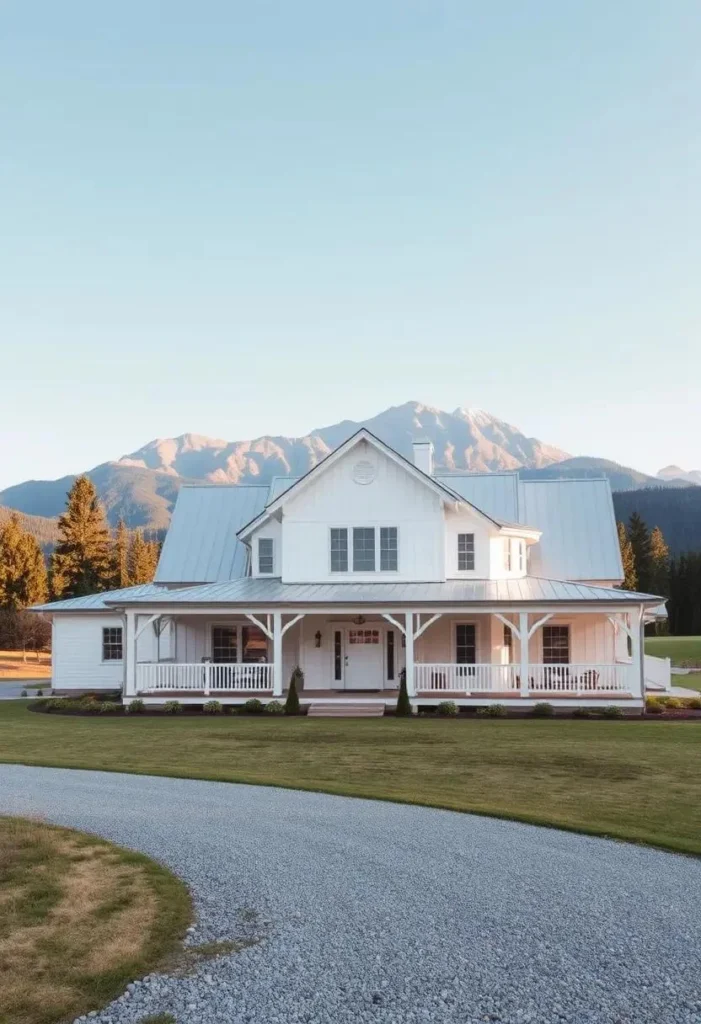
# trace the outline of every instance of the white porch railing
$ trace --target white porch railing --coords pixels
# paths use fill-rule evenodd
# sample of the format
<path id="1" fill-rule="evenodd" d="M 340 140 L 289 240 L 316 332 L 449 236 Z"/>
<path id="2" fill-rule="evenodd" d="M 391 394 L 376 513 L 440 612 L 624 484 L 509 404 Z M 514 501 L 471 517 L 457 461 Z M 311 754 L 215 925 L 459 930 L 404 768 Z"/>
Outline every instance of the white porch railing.
<path id="1" fill-rule="evenodd" d="M 645 655 L 644 658 L 644 665 L 645 685 L 647 689 L 653 690 L 661 692 L 670 690 L 672 684 L 671 669 L 671 659 Z"/>
<path id="2" fill-rule="evenodd" d="M 491 664 L 416 663 L 415 668 L 415 679 L 416 691 L 420 693 L 445 692 L 480 694 L 521 690 L 521 664 L 495 665 Z M 564 664 L 560 665 L 528 664 L 528 693 L 532 695 L 543 693 L 570 695 L 579 695 L 589 693 L 631 693 L 629 675 L 632 666 L 625 664 L 603 664 L 592 665 Z"/>
<path id="3" fill-rule="evenodd" d="M 164 663 L 136 663 L 136 688 L 138 692 L 149 693 L 160 691 L 194 691 L 206 694 L 222 691 L 248 691 L 271 692 L 273 688 L 273 663 L 232 664 L 204 663 L 196 663 L 192 664 L 163 662 Z"/>

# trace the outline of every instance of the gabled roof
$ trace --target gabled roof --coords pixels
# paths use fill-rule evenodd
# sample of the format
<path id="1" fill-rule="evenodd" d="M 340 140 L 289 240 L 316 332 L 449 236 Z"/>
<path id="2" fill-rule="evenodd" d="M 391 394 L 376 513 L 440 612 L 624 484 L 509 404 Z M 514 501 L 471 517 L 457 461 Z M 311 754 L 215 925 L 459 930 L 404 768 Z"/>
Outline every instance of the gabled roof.
<path id="1" fill-rule="evenodd" d="M 358 443 L 364 441 L 373 446 L 393 461 L 402 466 L 416 479 L 439 494 L 445 500 L 471 505 L 472 504 L 440 480 L 425 473 L 367 429 L 361 428 L 303 476 L 297 479 L 268 502 L 265 509 L 239 530 L 239 537 L 244 540 L 248 534 L 272 515 L 291 497 L 298 493 L 311 482 L 316 481 L 322 473 L 333 465 Z M 498 527 L 500 523 L 476 506 L 471 506 L 473 511 L 481 518 Z"/>
<path id="2" fill-rule="evenodd" d="M 153 584 L 145 584 L 84 596 L 55 601 L 32 607 L 31 611 L 38 611 L 56 613 L 61 612 L 106 611 L 112 606 L 107 601 L 127 601 L 151 598 L 159 598 L 163 593 L 167 593 L 166 588 L 160 587 Z"/>
<path id="3" fill-rule="evenodd" d="M 233 579 L 244 575 L 247 568 L 247 549 L 237 538 L 237 531 L 264 508 L 268 492 L 268 486 L 206 485 L 185 485 L 180 490 L 171 522 L 162 550 L 155 578 L 157 583 L 205 583 Z"/>

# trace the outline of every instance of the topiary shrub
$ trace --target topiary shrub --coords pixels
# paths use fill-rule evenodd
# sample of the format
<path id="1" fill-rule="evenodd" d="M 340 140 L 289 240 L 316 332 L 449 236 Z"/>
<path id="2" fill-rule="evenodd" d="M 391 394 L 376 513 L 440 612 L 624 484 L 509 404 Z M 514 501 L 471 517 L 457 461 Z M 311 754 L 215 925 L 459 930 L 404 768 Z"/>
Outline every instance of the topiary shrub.
<path id="1" fill-rule="evenodd" d="M 599 712 L 601 717 L 609 719 L 618 719 L 623 717 L 623 712 L 621 708 L 614 705 L 603 707 Z"/>
<path id="2" fill-rule="evenodd" d="M 412 716 L 412 706 L 409 698 L 406 681 L 406 672 L 403 668 L 400 674 L 400 683 L 398 696 L 395 711 L 395 715 L 401 717 Z"/>
<path id="3" fill-rule="evenodd" d="M 585 719 L 592 719 L 592 710 L 588 707 L 576 707 L 572 713 L 572 718 Z"/>
<path id="4" fill-rule="evenodd" d="M 261 714 L 264 710 L 264 705 L 258 698 L 253 698 L 246 701 L 241 708 L 241 712 L 245 714 Z"/>
<path id="5" fill-rule="evenodd" d="M 665 707 L 659 700 L 653 698 L 647 698 L 645 704 L 645 709 L 646 713 L 655 715 L 664 713 Z"/>
<path id="6" fill-rule="evenodd" d="M 43 689 L 42 690 L 41 688 L 36 690 L 36 697 L 42 697 L 44 696 Z"/>
<path id="7" fill-rule="evenodd" d="M 143 699 L 134 699 L 127 705 L 125 705 L 125 712 L 132 714 L 138 714 L 143 713 L 145 709 L 145 705 Z"/>
<path id="8" fill-rule="evenodd" d="M 26 697 L 28 696 L 28 692 L 26 688 L 24 689 L 22 689 L 21 692 L 20 696 L 22 697 Z"/>
<path id="9" fill-rule="evenodd" d="M 215 715 L 223 713 L 223 705 L 217 700 L 213 699 L 205 702 L 202 707 L 202 712 L 205 714 Z"/>
<path id="10" fill-rule="evenodd" d="M 121 706 L 121 705 L 116 702 L 112 701 L 101 701 L 99 704 L 99 714 L 112 714 L 118 712 Z"/>
<path id="11" fill-rule="evenodd" d="M 284 705 L 278 701 L 274 700 L 269 702 L 265 705 L 265 713 L 273 715 L 283 715 L 286 713 Z"/>
<path id="12" fill-rule="evenodd" d="M 443 701 L 438 704 L 436 708 L 436 712 L 439 716 L 446 717 L 455 717 L 458 715 L 459 711 L 457 704 L 452 701 Z"/>
<path id="13" fill-rule="evenodd" d="M 550 718 L 554 716 L 554 709 L 553 705 L 547 702 L 539 702 L 534 705 L 531 712 L 534 717 Z"/>
<path id="14" fill-rule="evenodd" d="M 507 710 L 504 704 L 492 704 L 477 709 L 477 714 L 481 717 L 485 717 L 502 718 L 507 716 Z"/>
<path id="15" fill-rule="evenodd" d="M 302 671 L 298 666 L 293 670 L 283 712 L 287 715 L 300 715 L 300 705 L 298 693 L 298 686 L 303 687 L 304 676 Z"/>
<path id="16" fill-rule="evenodd" d="M 180 701 L 176 700 L 169 700 L 164 703 L 163 707 L 163 711 L 167 714 L 175 715 L 181 713 L 183 710 L 183 706 Z"/>

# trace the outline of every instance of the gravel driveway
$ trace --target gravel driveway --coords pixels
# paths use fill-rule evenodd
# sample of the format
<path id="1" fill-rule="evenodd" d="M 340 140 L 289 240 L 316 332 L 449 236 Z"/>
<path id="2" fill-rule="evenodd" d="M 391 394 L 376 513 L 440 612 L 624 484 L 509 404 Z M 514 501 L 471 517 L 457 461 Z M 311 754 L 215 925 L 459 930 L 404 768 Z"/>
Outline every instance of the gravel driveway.
<path id="1" fill-rule="evenodd" d="M 169 1010 L 180 1024 L 415 1024 L 429 1022 L 533 1024 L 682 1024 L 701 1021 L 701 862 L 632 846 L 450 812 L 289 791 L 206 782 L 0 765 L 0 812 L 35 815 L 97 833 L 161 859 L 188 882 L 194 894 L 199 921 L 191 942 L 254 936 L 262 939 L 240 952 L 200 963 L 190 977 L 154 976 L 93 1018 L 100 1024 L 133 1024 L 148 1015 Z"/>

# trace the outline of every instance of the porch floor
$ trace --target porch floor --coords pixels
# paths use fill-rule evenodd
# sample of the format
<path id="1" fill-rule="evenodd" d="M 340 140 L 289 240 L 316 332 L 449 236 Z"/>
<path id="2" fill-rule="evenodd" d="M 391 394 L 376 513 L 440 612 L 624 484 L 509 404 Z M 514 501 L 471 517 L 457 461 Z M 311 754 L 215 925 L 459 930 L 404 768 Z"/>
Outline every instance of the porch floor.
<path id="1" fill-rule="evenodd" d="M 517 701 L 526 700 L 530 702 L 565 700 L 587 701 L 592 700 L 633 700 L 633 695 L 625 692 L 595 691 L 580 694 L 564 691 L 540 691 L 523 698 L 518 690 L 479 692 L 452 691 L 442 690 L 438 691 L 422 691 L 411 699 L 416 701 L 427 700 L 433 702 L 439 700 L 469 700 L 473 702 L 492 700 Z M 193 698 L 198 700 L 235 699 L 247 700 L 256 698 L 266 701 L 275 700 L 285 701 L 286 693 L 276 699 L 271 692 L 217 689 L 205 694 L 203 690 L 141 691 L 136 695 L 140 698 L 178 700 Z M 301 703 L 332 699 L 345 702 L 396 702 L 399 693 L 397 689 L 363 690 L 313 689 L 299 691 L 299 698 Z"/>

